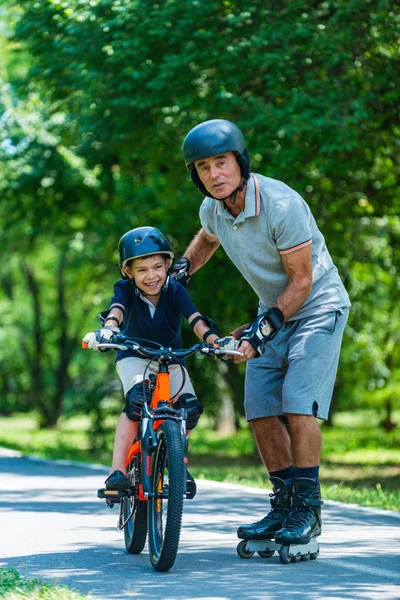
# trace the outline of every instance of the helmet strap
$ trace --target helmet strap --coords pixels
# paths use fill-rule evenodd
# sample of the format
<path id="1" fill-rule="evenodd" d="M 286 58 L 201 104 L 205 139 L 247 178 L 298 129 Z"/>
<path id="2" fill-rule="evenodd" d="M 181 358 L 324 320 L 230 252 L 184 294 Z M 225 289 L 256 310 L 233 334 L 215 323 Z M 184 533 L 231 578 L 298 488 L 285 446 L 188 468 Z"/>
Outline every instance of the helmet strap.
<path id="1" fill-rule="evenodd" d="M 247 181 L 244 179 L 240 186 L 239 186 L 228 196 L 224 198 L 214 198 L 217 200 L 224 201 L 230 199 L 231 199 L 230 202 L 233 206 L 236 202 L 237 198 L 237 194 L 242 191 L 245 188 Z"/>

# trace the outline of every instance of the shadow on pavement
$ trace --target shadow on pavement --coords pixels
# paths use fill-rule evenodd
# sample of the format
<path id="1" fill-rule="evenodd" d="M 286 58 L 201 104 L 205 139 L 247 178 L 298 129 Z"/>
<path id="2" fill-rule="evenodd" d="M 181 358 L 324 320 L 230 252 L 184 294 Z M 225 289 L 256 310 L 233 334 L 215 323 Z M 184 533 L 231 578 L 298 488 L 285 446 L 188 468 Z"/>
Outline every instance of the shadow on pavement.
<path id="1" fill-rule="evenodd" d="M 95 599 L 120 600 L 130 597 L 140 599 L 171 600 L 196 598 L 219 599 L 268 599 L 273 600 L 305 598 L 315 600 L 330 599 L 395 598 L 394 587 L 390 582 L 386 585 L 373 574 L 364 574 L 362 582 L 354 580 L 354 571 L 337 567 L 332 575 L 331 568 L 325 563 L 317 561 L 287 565 L 282 565 L 276 555 L 270 559 L 254 558 L 250 560 L 241 560 L 232 548 L 218 548 L 182 549 L 173 568 L 169 573 L 157 573 L 152 569 L 146 550 L 140 555 L 130 556 L 123 550 L 99 546 L 69 552 L 33 555 L 25 557 L 16 557 L 0 561 L 1 566 L 17 569 L 23 574 L 47 580 L 83 593 L 92 593 Z"/>

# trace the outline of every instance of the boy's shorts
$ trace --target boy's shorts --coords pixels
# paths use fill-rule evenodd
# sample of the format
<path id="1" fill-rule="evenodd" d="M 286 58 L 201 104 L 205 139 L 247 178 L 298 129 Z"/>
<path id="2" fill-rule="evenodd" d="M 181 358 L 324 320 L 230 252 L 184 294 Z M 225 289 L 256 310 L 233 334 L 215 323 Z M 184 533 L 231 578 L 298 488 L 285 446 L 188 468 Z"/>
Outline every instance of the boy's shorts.
<path id="1" fill-rule="evenodd" d="M 288 413 L 312 415 L 321 419 L 327 419 L 338 366 L 342 337 L 350 309 L 345 308 L 340 311 L 331 312 L 293 321 L 287 322 L 274 339 L 267 343 L 263 356 L 249 360 L 246 367 L 245 390 L 245 411 L 247 420 L 272 416 L 278 416 Z"/>
<path id="2" fill-rule="evenodd" d="M 136 384 L 142 382 L 144 373 L 149 361 L 138 357 L 126 357 L 116 362 L 116 369 L 123 386 L 124 396 Z M 196 395 L 188 373 L 185 367 L 181 367 L 185 370 L 186 378 L 185 383 L 182 389 L 180 390 L 182 384 L 183 376 L 180 365 L 174 364 L 169 366 L 170 376 L 170 380 L 171 398 L 179 391 L 179 396 L 186 393 Z M 155 360 L 149 366 L 146 373 L 146 379 L 150 373 L 156 375 L 158 371 L 158 364 Z"/>

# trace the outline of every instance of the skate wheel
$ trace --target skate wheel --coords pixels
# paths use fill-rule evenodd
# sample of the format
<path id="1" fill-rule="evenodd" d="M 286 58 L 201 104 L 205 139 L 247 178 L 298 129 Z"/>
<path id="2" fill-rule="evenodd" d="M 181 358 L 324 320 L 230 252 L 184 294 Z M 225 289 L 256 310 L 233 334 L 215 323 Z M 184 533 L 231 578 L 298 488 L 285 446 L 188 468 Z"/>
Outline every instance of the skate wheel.
<path id="1" fill-rule="evenodd" d="M 246 540 L 242 540 L 237 546 L 237 553 L 241 558 L 248 559 L 250 558 L 254 555 L 254 551 L 250 551 L 245 548 L 247 544 Z"/>
<path id="2" fill-rule="evenodd" d="M 301 558 L 301 555 L 299 554 L 295 554 L 297 555 L 292 556 L 291 561 L 293 563 L 295 563 L 300 562 Z"/>
<path id="3" fill-rule="evenodd" d="M 313 553 L 310 553 L 310 559 L 312 560 L 316 560 L 319 554 L 319 550 L 318 548 L 317 552 Z"/>
<path id="4" fill-rule="evenodd" d="M 292 558 L 290 554 L 290 550 L 289 546 L 285 545 L 283 545 L 279 550 L 279 555 L 281 563 L 285 564 L 289 564 L 290 563 Z"/>
<path id="5" fill-rule="evenodd" d="M 263 558 L 269 558 L 273 556 L 275 551 L 273 550 L 269 550 L 271 551 L 258 551 L 259 556 Z"/>
<path id="6" fill-rule="evenodd" d="M 306 561 L 310 560 L 311 556 L 309 552 L 308 554 L 302 555 L 301 558 L 302 561 Z"/>

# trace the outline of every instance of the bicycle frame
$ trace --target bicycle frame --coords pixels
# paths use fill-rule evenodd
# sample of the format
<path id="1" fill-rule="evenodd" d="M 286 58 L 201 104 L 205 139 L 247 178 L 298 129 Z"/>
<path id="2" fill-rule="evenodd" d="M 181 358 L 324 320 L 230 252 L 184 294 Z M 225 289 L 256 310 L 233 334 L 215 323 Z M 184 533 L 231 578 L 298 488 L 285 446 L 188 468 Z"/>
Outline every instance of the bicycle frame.
<path id="1" fill-rule="evenodd" d="M 157 442 L 154 438 L 154 434 L 165 419 L 173 419 L 182 421 L 182 436 L 185 436 L 186 430 L 186 412 L 182 409 L 175 410 L 170 407 L 170 378 L 169 365 L 172 359 L 167 356 L 160 356 L 158 359 L 158 371 L 150 405 L 150 411 L 145 401 L 142 410 L 142 432 L 141 439 L 134 441 L 125 461 L 126 468 L 137 453 L 141 453 L 141 482 L 139 486 L 139 492 L 138 499 L 147 502 L 148 498 L 155 495 L 155 490 L 151 490 L 152 460 L 152 452 L 157 446 Z M 185 471 L 186 469 L 187 458 L 185 455 Z M 158 410 L 161 414 L 157 415 Z"/>

